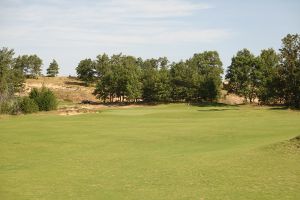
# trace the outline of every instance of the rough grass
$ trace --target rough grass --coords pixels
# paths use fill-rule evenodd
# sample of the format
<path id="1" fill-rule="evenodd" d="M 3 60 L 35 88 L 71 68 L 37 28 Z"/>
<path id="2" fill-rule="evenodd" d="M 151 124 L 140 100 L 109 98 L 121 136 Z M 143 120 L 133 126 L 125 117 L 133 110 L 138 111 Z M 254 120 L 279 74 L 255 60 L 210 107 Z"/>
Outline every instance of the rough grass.
<path id="1" fill-rule="evenodd" d="M 300 199 L 300 153 L 297 139 L 289 140 L 300 134 L 300 112 L 243 106 L 191 106 L 171 104 L 167 105 L 114 110 L 104 110 L 99 113 L 71 116 L 43 115 L 38 114 L 16 117 L 3 117 L 0 121 L 0 199 L 155 199 L 196 199 L 200 200 L 213 199 L 231 200 L 236 199 Z"/>
<path id="2" fill-rule="evenodd" d="M 81 100 L 86 100 L 97 101 L 97 100 L 93 94 L 92 94 L 94 90 L 94 87 L 86 87 L 84 83 L 80 81 L 75 78 L 65 77 L 40 77 L 37 79 L 26 79 L 25 88 L 25 92 L 21 95 L 25 95 L 29 93 L 31 89 L 35 87 L 40 88 L 44 86 L 50 89 L 54 92 L 58 99 L 66 101 L 73 102 L 77 103 L 83 101 Z"/>

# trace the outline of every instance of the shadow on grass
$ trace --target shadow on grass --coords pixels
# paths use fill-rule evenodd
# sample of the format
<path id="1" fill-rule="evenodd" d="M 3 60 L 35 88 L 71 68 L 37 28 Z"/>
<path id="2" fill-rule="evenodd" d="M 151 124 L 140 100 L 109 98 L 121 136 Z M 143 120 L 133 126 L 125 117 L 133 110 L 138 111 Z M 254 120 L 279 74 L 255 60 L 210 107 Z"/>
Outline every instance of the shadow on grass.
<path id="1" fill-rule="evenodd" d="M 86 84 L 82 82 L 70 81 L 65 81 L 64 83 L 67 85 L 71 85 L 82 86 L 86 86 Z"/>
<path id="2" fill-rule="evenodd" d="M 234 105 L 222 103 L 214 102 L 206 102 L 202 103 L 191 103 L 189 104 L 193 106 L 204 107 L 239 107 L 239 105 Z"/>
<path id="3" fill-rule="evenodd" d="M 152 103 L 152 102 L 150 103 L 146 102 L 148 103 L 142 102 L 104 102 L 106 103 L 102 102 L 87 100 L 82 100 L 80 104 L 98 105 L 102 105 L 110 107 L 112 107 L 119 106 L 117 107 L 126 106 L 135 105 L 139 105 L 144 106 L 142 105 L 148 106 L 152 106 L 165 104 L 163 103 Z"/>
<path id="4" fill-rule="evenodd" d="M 142 105 L 149 106 L 163 105 L 174 104 L 185 104 L 190 106 L 205 107 L 224 107 L 224 109 L 217 109 L 213 108 L 208 110 L 202 110 L 205 111 L 209 111 L 209 110 L 213 111 L 232 110 L 238 110 L 238 107 L 241 105 L 235 105 L 220 103 L 214 102 L 196 103 L 178 102 L 141 102 L 143 101 L 137 102 L 105 102 L 107 103 L 101 102 L 97 102 L 88 100 L 84 100 L 80 103 L 83 104 L 99 105 L 112 106 L 122 106 L 135 105 L 139 105 L 144 106 Z"/>
<path id="5" fill-rule="evenodd" d="M 274 107 L 268 108 L 271 110 L 288 110 L 289 108 L 285 106 L 280 106 L 282 107 Z"/>
<path id="6" fill-rule="evenodd" d="M 231 108 L 225 109 L 222 108 L 218 109 L 214 109 L 200 110 L 197 111 L 201 112 L 209 112 L 222 111 L 226 111 L 239 110 L 238 108 Z"/>
<path id="7" fill-rule="evenodd" d="M 269 110 L 288 110 L 300 112 L 300 108 L 290 107 L 286 106 L 282 106 L 278 107 L 279 106 L 275 107 L 270 107 Z"/>

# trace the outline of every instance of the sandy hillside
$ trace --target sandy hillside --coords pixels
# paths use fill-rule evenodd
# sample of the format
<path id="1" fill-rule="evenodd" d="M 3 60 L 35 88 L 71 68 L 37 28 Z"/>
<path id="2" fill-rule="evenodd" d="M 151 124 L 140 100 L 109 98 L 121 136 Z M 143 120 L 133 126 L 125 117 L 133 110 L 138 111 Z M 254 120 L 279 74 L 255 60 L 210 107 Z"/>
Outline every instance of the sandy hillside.
<path id="1" fill-rule="evenodd" d="M 32 88 L 40 88 L 44 86 L 51 89 L 54 92 L 58 99 L 63 100 L 64 103 L 60 103 L 58 110 L 52 112 L 61 115 L 74 115 L 86 113 L 96 112 L 100 110 L 109 108 L 110 109 L 114 109 L 135 107 L 139 107 L 141 105 L 131 105 L 123 106 L 117 105 L 89 104 L 81 104 L 82 100 L 88 100 L 97 103 L 101 102 L 92 94 L 95 88 L 93 87 L 89 87 L 85 86 L 83 82 L 75 78 L 65 77 L 40 77 L 37 79 L 27 79 L 25 85 L 24 91 L 21 95 L 28 95 Z"/>
<path id="2" fill-rule="evenodd" d="M 75 103 L 79 103 L 83 100 L 98 101 L 92 93 L 93 93 L 94 89 L 94 87 L 86 87 L 83 83 L 83 82 L 76 79 L 77 78 L 63 77 L 40 77 L 37 79 L 28 79 L 26 80 L 24 93 L 26 94 L 29 93 L 32 88 L 37 87 L 35 88 L 40 88 L 44 85 L 46 87 L 51 89 L 55 93 L 58 98 L 66 101 L 70 101 Z"/>

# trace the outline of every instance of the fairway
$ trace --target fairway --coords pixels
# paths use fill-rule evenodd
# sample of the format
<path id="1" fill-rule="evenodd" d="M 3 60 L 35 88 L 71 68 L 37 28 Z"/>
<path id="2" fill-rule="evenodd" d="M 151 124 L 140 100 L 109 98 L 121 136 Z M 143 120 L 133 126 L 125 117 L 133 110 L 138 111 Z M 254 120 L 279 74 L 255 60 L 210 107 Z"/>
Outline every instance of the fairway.
<path id="1" fill-rule="evenodd" d="M 39 199 L 85 199 L 118 200 L 122 199 L 139 200 L 145 199 L 162 200 L 205 200 L 279 199 L 300 199 L 300 155 L 299 140 L 289 140 L 300 134 L 300 112 L 266 107 L 238 106 L 189 106 L 182 103 L 165 105 L 103 110 L 97 113 L 72 116 L 60 116 L 53 114 L 36 114 L 20 116 L 9 116 L 0 118 L 0 199 L 6 200 Z"/>

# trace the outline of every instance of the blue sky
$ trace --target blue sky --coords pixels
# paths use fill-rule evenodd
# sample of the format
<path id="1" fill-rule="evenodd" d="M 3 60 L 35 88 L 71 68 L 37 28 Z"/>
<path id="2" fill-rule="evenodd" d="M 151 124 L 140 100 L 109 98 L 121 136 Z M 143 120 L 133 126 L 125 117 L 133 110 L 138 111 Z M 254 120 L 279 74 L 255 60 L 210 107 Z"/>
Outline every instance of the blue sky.
<path id="1" fill-rule="evenodd" d="M 247 1 L 229 0 L 213 0 L 209 1 L 183 0 L 92 0 L 88 1 L 80 0 L 0 0 L 0 45 L 15 49 L 16 55 L 23 54 L 36 54 L 42 58 L 44 63 L 43 68 L 46 69 L 53 58 L 59 62 L 61 75 L 75 75 L 75 68 L 80 60 L 87 58 L 93 58 L 105 52 L 109 54 L 122 53 L 144 58 L 167 56 L 170 61 L 177 61 L 191 57 L 194 53 L 198 53 L 207 50 L 217 50 L 222 60 L 224 70 L 229 65 L 232 57 L 237 51 L 243 48 L 247 48 L 257 55 L 261 49 L 270 48 L 279 49 L 281 45 L 281 40 L 287 33 L 300 33 L 300 0 L 252 0 Z"/>

